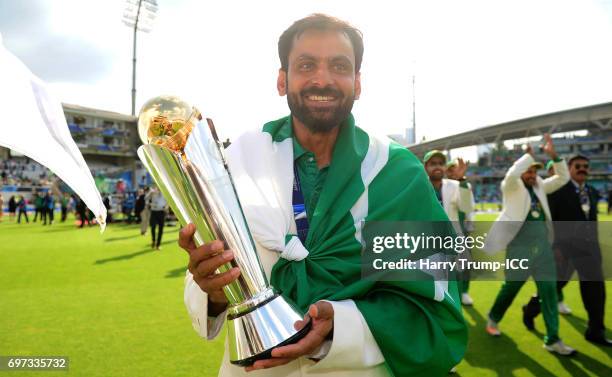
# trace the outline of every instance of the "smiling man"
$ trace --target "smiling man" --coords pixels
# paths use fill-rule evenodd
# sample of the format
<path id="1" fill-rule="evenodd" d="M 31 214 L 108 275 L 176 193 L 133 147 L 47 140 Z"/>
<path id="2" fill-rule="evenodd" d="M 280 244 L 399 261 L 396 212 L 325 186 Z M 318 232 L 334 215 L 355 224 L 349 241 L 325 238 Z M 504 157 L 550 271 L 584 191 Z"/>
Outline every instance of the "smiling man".
<path id="1" fill-rule="evenodd" d="M 545 166 L 534 159 L 534 152 L 529 144 L 526 149 L 526 153 L 511 166 L 501 184 L 503 199 L 503 210 L 490 229 L 486 242 L 485 249 L 492 251 L 506 250 L 506 259 L 528 259 L 529 268 L 515 270 L 506 266 L 504 282 L 489 313 L 489 319 L 485 329 L 492 336 L 501 336 L 498 325 L 520 290 L 530 276 L 534 279 L 540 299 L 546 330 L 544 338 L 544 348 L 550 352 L 565 356 L 573 355 L 576 351 L 564 343 L 559 336 L 559 316 L 557 304 L 556 281 L 556 272 L 552 249 L 553 231 L 553 224 L 547 196 L 557 191 L 569 181 L 569 175 L 565 161 L 557 156 L 551 136 L 545 133 L 542 149 L 553 161 L 554 175 L 545 179 L 540 178 L 536 172 Z"/>
<path id="2" fill-rule="evenodd" d="M 312 329 L 297 343 L 273 349 L 270 359 L 260 360 L 245 369 L 230 364 L 226 350 L 219 376 L 295 376 L 317 375 L 344 376 L 443 376 L 458 363 L 465 352 L 467 333 L 461 311 L 455 281 L 434 281 L 433 277 L 419 281 L 384 282 L 361 279 L 362 224 L 371 221 L 447 221 L 419 160 L 402 146 L 369 135 L 356 125 L 350 110 L 361 92 L 360 72 L 363 49 L 362 33 L 345 22 L 325 15 L 316 14 L 297 21 L 280 36 L 278 47 L 281 64 L 277 82 L 278 95 L 286 96 L 291 115 L 266 123 L 261 131 L 246 133 L 235 141 L 227 151 L 229 165 L 262 265 L 272 284 L 286 298 L 302 309 L 312 321 Z M 196 248 L 192 239 L 194 228 L 189 225 L 181 231 L 179 243 L 189 254 L 189 270 L 186 278 L 185 301 L 195 329 L 203 337 L 211 339 L 217 336 L 225 319 L 227 302 L 221 289 L 240 275 L 238 268 L 216 275 L 217 267 L 233 259 L 233 253 L 217 241 Z M 306 321 L 298 321 L 295 327 L 302 328 Z M 448 235 L 453 230 L 448 222 Z"/>

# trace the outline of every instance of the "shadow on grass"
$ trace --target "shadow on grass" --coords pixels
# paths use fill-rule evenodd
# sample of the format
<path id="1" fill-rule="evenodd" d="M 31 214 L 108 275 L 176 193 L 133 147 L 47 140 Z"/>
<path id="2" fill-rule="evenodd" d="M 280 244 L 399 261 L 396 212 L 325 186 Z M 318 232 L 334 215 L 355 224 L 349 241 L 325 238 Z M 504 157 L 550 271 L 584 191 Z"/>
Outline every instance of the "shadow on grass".
<path id="1" fill-rule="evenodd" d="M 124 236 L 120 237 L 115 237 L 107 238 L 103 241 L 106 242 L 111 242 L 124 240 L 134 238 L 141 236 L 140 233 L 136 233 L 138 234 Z"/>
<path id="2" fill-rule="evenodd" d="M 185 271 L 187 270 L 187 266 L 183 267 L 180 267 L 166 272 L 165 278 L 175 278 L 184 277 L 185 275 Z"/>
<path id="3" fill-rule="evenodd" d="M 584 334 L 588 326 L 588 322 L 584 319 L 573 315 L 566 316 L 561 317 L 566 320 L 570 325 L 576 329 L 579 333 Z M 598 347 L 608 355 L 608 357 L 612 357 L 612 347 L 600 346 L 594 343 L 593 346 Z"/>
<path id="4" fill-rule="evenodd" d="M 42 225 L 42 222 L 35 223 L 39 226 L 46 232 L 56 232 L 81 229 L 81 221 L 75 221 L 68 219 L 63 222 L 57 218 L 52 224 Z M 96 223 L 90 223 L 89 226 L 86 222 L 82 228 L 92 228 L 94 227 L 99 228 L 99 225 Z"/>
<path id="5" fill-rule="evenodd" d="M 110 262 L 115 262 L 120 261 L 127 260 L 149 253 L 154 252 L 155 250 L 148 248 L 137 252 L 129 254 L 122 255 L 115 257 L 103 259 L 98 260 L 93 263 L 96 264 L 104 264 Z"/>
<path id="6" fill-rule="evenodd" d="M 611 370 L 611 366 L 602 363 L 583 353 L 582 354 L 579 349 L 577 355 L 573 357 L 564 357 L 560 356 L 559 360 L 564 369 L 572 376 L 576 377 L 589 376 L 585 371 L 580 368 L 579 363 L 585 369 L 591 372 L 597 376 L 610 376 Z"/>
<path id="7" fill-rule="evenodd" d="M 44 233 L 49 233 L 62 232 L 78 230 L 80 229 L 79 227 L 67 226 L 59 225 L 61 226 L 55 226 L 51 225 L 53 226 L 46 226 Z"/>
<path id="8" fill-rule="evenodd" d="M 470 366 L 480 368 L 493 370 L 500 377 L 513 377 L 518 370 L 527 369 L 532 375 L 542 377 L 555 377 L 555 375 L 541 365 L 533 358 L 529 355 L 518 350 L 517 345 L 512 339 L 504 334 L 498 337 L 492 337 L 485 332 L 486 320 L 475 308 L 465 307 L 464 312 L 469 315 L 475 323 L 470 333 L 469 344 L 477 344 L 480 346 L 474 349 L 469 345 L 464 359 Z"/>

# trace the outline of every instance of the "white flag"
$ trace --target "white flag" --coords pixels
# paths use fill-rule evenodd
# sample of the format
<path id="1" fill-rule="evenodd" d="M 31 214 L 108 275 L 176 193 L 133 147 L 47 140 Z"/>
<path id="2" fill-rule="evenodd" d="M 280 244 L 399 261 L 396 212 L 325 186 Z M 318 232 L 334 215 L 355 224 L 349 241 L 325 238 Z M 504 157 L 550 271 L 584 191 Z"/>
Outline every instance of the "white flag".
<path id="1" fill-rule="evenodd" d="M 61 103 L 51 96 L 43 82 L 37 77 L 17 58 L 4 48 L 0 34 L 0 145 L 9 148 L 27 156 L 50 169 L 78 194 L 94 214 L 103 231 L 105 227 L 106 210 L 89 169 L 83 157 L 71 136 L 65 117 Z"/>

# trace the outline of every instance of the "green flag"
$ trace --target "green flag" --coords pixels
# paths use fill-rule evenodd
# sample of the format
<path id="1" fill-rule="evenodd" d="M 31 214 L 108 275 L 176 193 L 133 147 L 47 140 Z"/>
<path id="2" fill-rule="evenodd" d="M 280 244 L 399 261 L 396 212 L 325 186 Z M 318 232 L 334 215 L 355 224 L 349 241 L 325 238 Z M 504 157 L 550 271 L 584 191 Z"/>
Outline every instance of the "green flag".
<path id="1" fill-rule="evenodd" d="M 361 222 L 386 221 L 449 221 L 438 202 L 422 165 L 411 152 L 397 144 L 384 144 L 384 150 L 380 150 L 381 143 L 356 126 L 352 114 L 341 126 L 327 178 L 314 212 L 309 214 L 310 225 L 305 247 L 309 253 L 305 259 L 298 261 L 279 260 L 272 269 L 271 284 L 305 311 L 310 304 L 323 299 L 334 300 L 353 299 L 364 317 L 385 359 L 388 368 L 394 376 L 421 376 L 444 375 L 461 360 L 466 349 L 467 330 L 462 314 L 456 281 L 439 282 L 422 280 L 416 281 L 375 281 L 361 278 L 362 250 Z M 263 131 L 271 134 L 274 143 L 292 137 L 290 116 L 265 124 Z M 445 228 L 448 236 L 454 234 L 450 221 Z"/>

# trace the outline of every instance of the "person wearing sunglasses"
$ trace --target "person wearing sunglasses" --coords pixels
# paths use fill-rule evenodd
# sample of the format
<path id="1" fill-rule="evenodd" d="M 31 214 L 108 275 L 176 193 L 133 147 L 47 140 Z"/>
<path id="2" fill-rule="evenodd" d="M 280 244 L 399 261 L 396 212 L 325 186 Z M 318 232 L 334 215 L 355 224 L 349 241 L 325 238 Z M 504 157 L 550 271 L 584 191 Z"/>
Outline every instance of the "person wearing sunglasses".
<path id="1" fill-rule="evenodd" d="M 555 246 L 560 252 L 562 258 L 573 265 L 578 274 L 580 282 L 580 290 L 583 303 L 588 315 L 588 325 L 584 335 L 587 341 L 603 346 L 612 346 L 612 340 L 606 338 L 604 322 L 605 301 L 606 295 L 602 269 L 602 257 L 598 238 L 597 217 L 597 206 L 599 195 L 596 189 L 587 183 L 589 171 L 589 157 L 579 154 L 571 157 L 568 161 L 571 180 L 548 198 L 556 235 Z M 526 307 L 525 318 L 533 324 L 533 319 L 539 312 L 539 300 L 533 298 Z M 561 279 L 558 283 L 558 290 L 562 289 L 567 283 L 567 279 Z"/>

